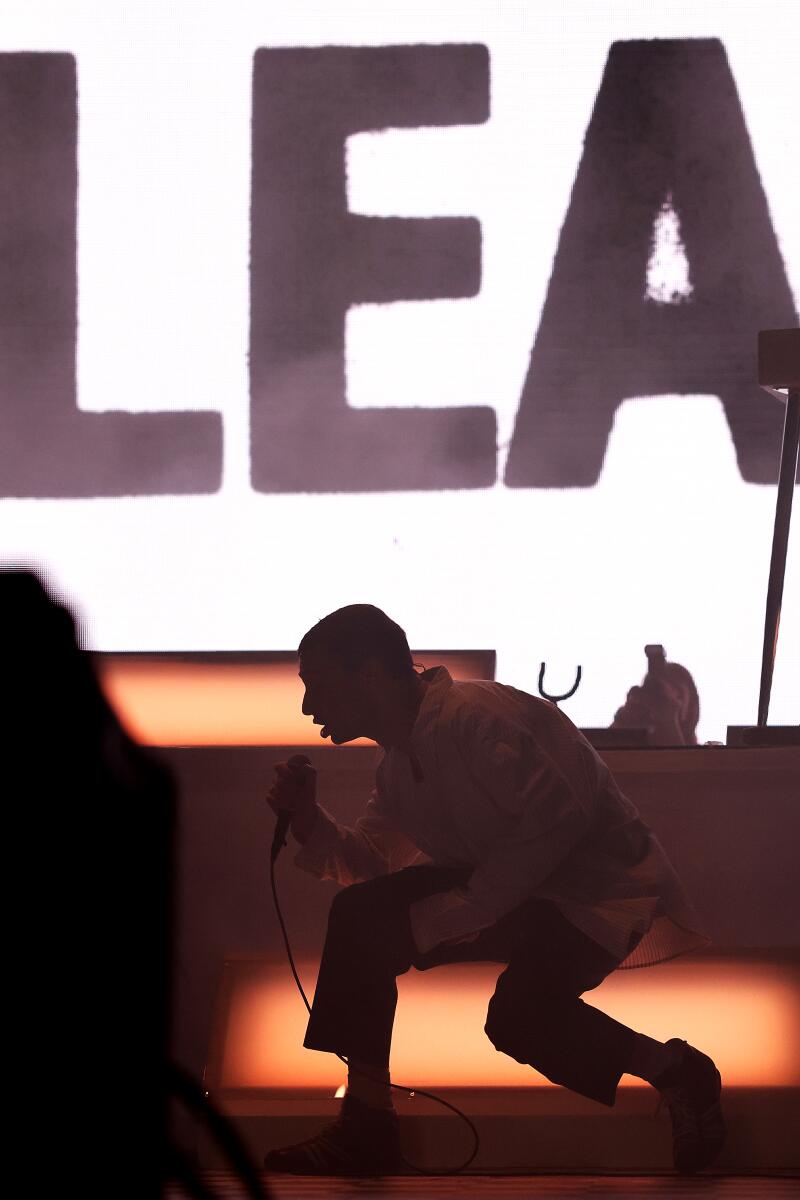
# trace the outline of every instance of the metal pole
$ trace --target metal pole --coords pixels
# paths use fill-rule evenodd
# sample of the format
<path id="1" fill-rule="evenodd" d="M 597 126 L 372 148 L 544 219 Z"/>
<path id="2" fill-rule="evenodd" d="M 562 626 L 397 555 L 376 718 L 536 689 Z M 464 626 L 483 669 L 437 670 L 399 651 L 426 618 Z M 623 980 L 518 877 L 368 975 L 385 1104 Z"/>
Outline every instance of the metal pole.
<path id="1" fill-rule="evenodd" d="M 771 559 L 767 594 L 757 726 L 766 726 L 767 720 L 779 627 L 791 515 L 800 443 L 800 390 L 790 390 L 788 394 L 781 455 Z"/>

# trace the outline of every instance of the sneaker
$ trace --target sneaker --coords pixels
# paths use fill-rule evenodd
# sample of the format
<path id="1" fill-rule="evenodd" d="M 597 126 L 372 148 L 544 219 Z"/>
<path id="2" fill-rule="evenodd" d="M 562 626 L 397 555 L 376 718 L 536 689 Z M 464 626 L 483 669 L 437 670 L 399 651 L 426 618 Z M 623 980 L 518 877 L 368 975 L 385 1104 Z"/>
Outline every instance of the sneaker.
<path id="1" fill-rule="evenodd" d="M 397 1116 L 394 1110 L 373 1109 L 354 1097 L 345 1095 L 340 1113 L 336 1121 L 311 1138 L 295 1145 L 272 1150 L 265 1156 L 264 1165 L 268 1170 L 301 1175 L 375 1176 L 397 1173 L 402 1167 Z"/>
<path id="2" fill-rule="evenodd" d="M 653 1082 L 670 1110 L 673 1134 L 673 1156 L 676 1169 L 683 1174 L 691 1174 L 712 1164 L 724 1144 L 726 1131 L 720 1104 L 721 1077 L 712 1059 L 678 1038 L 667 1043 L 679 1056 L 677 1063 L 665 1071 Z"/>

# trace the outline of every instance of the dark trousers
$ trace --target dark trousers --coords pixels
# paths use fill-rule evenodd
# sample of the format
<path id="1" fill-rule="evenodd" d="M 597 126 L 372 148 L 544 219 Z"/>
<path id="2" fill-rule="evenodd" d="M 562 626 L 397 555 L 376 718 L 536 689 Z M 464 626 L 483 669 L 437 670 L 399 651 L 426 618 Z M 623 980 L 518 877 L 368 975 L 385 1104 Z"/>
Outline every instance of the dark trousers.
<path id="1" fill-rule="evenodd" d="M 489 1004 L 485 1032 L 498 1050 L 534 1067 L 552 1081 L 608 1105 L 613 1105 L 620 1075 L 627 1069 L 634 1032 L 578 998 L 599 984 L 620 961 L 571 925 L 549 901 L 527 901 L 469 943 L 437 947 L 422 956 L 413 942 L 408 910 L 413 901 L 466 883 L 470 870 L 422 865 L 344 888 L 333 900 L 312 1010 L 304 1042 L 307 1048 L 337 1053 L 381 1067 L 388 1067 L 397 993 L 396 978 L 413 967 L 422 970 L 453 962 L 488 961 L 506 963 Z"/>

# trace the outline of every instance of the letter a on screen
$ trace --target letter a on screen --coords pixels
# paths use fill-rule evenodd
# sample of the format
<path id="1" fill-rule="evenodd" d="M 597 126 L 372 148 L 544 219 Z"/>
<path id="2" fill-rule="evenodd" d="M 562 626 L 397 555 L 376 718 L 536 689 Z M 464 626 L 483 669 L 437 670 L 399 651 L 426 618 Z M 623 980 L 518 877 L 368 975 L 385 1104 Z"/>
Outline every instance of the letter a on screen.
<path id="1" fill-rule="evenodd" d="M 619 42 L 612 46 L 588 129 L 521 400 L 504 482 L 513 487 L 589 487 L 599 478 L 615 410 L 625 398 L 669 393 L 718 395 L 724 407 L 743 480 L 770 484 L 777 479 L 784 407 L 757 387 L 756 346 L 758 329 L 795 326 L 797 316 L 733 79 L 722 44 L 714 39 Z M 647 276 L 655 222 L 667 212 L 680 233 L 691 285 L 663 304 L 648 293 Z"/>

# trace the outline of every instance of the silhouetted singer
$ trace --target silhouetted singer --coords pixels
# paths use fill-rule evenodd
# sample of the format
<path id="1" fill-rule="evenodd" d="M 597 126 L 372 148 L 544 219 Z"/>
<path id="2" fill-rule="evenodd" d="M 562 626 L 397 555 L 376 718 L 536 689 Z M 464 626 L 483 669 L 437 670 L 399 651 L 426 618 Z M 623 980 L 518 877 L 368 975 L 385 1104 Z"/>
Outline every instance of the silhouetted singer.
<path id="1" fill-rule="evenodd" d="M 577 1093 L 611 1106 L 623 1072 L 653 1084 L 670 1108 L 676 1169 L 687 1174 L 711 1164 L 724 1143 L 720 1075 L 712 1059 L 676 1037 L 663 1044 L 614 1020 L 579 998 L 616 969 L 650 965 L 709 943 L 661 846 L 588 741 L 556 706 L 511 687 L 488 681 L 455 682 L 443 667 L 417 671 L 403 630 L 376 607 L 352 604 L 325 617 L 304 636 L 299 648 L 299 672 L 305 687 L 303 709 L 335 745 L 366 736 L 384 748 L 372 796 L 354 829 L 344 827 L 316 802 L 316 775 L 311 765 L 279 764 L 268 799 L 274 811 L 290 810 L 298 867 L 344 886 L 332 903 L 315 996 L 304 1042 L 307 1048 L 343 1054 L 349 1059 L 348 1088 L 337 1121 L 304 1143 L 270 1151 L 264 1162 L 271 1170 L 311 1175 L 390 1174 L 400 1167 L 398 1120 L 391 1101 L 389 1066 L 398 974 L 453 962 L 482 961 L 506 963 L 489 1004 L 485 1031 L 496 1048 Z"/>

